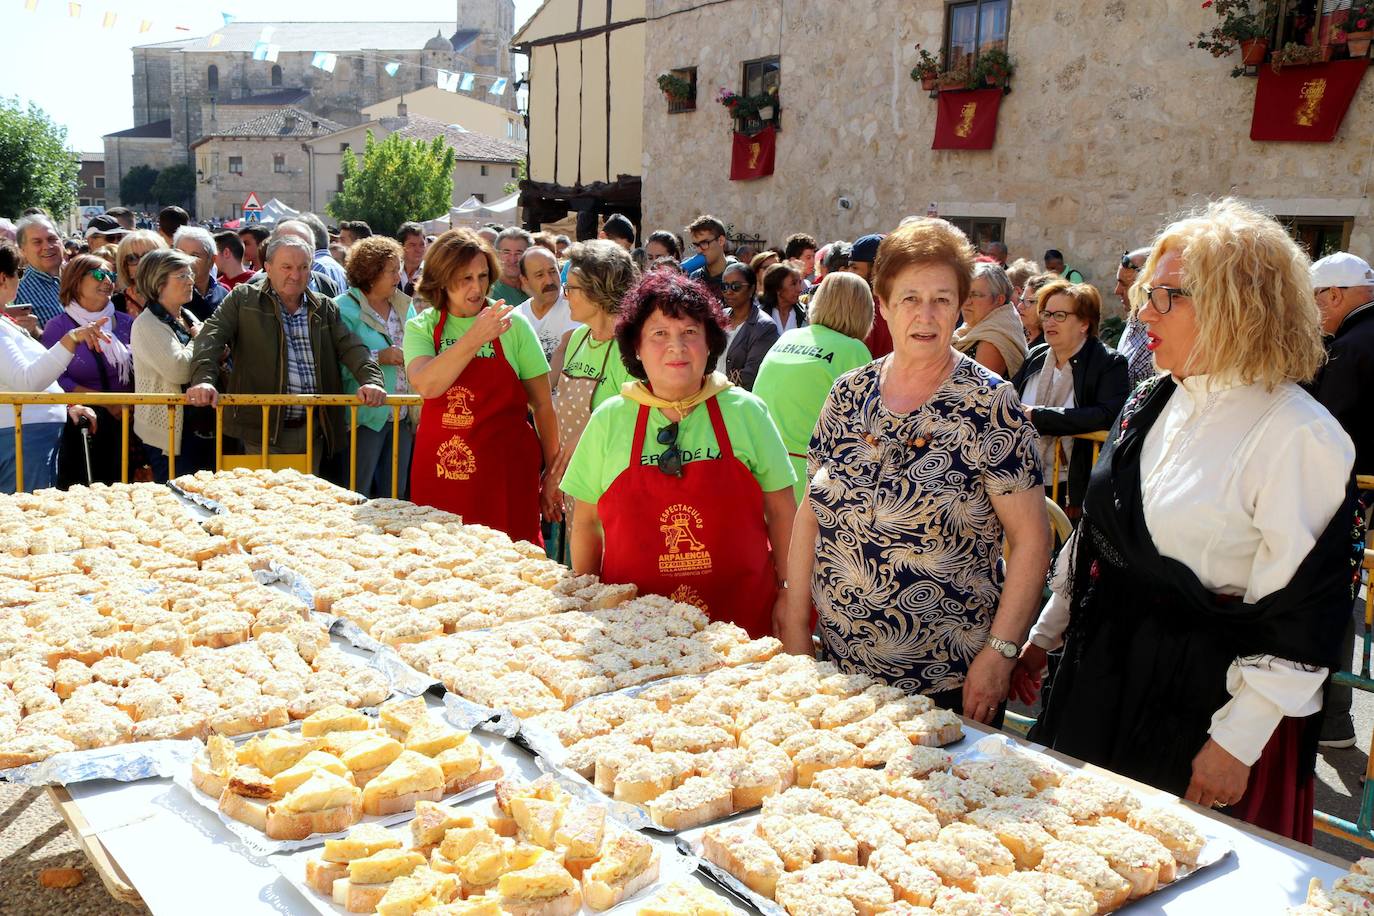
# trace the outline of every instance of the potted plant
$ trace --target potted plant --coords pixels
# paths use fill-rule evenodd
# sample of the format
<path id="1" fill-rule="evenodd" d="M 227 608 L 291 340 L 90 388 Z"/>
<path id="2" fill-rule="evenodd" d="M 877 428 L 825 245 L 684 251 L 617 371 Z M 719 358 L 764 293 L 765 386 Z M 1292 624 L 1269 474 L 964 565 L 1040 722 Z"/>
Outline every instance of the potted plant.
<path id="1" fill-rule="evenodd" d="M 923 90 L 928 91 L 935 89 L 936 83 L 942 69 L 943 60 L 943 52 L 938 56 L 925 49 L 918 43 L 915 48 L 918 52 L 918 60 L 910 75 L 913 81 L 921 82 Z"/>
<path id="2" fill-rule="evenodd" d="M 1374 4 L 1359 0 L 1355 0 L 1348 12 L 1345 22 L 1345 38 L 1348 53 L 1351 58 L 1361 58 L 1368 55 L 1372 39 L 1374 39 Z"/>
<path id="3" fill-rule="evenodd" d="M 673 73 L 663 73 L 657 77 L 657 85 L 664 93 L 669 102 L 683 103 L 691 100 L 693 94 L 691 83 L 687 80 Z"/>
<path id="4" fill-rule="evenodd" d="M 1296 42 L 1288 42 L 1283 48 L 1272 55 L 1270 63 L 1273 70 L 1277 72 L 1285 66 L 1296 66 L 1313 64 L 1322 62 L 1329 53 L 1329 48 L 1325 51 L 1321 48 Z"/>
<path id="5" fill-rule="evenodd" d="M 971 67 L 965 59 L 949 69 L 939 76 L 937 80 L 938 89 L 942 91 L 948 91 L 965 89 L 969 87 L 973 80 Z"/>
<path id="6" fill-rule="evenodd" d="M 1005 87 L 1015 68 L 1008 54 L 1002 48 L 990 48 L 979 52 L 973 71 L 973 80 L 975 84 L 982 83 L 989 87 Z"/>
<path id="7" fill-rule="evenodd" d="M 759 97 L 755 97 L 757 102 L 757 114 L 759 118 L 765 121 L 771 121 L 775 116 L 777 109 L 777 105 L 776 101 L 777 91 L 776 87 L 770 89 Z"/>
<path id="8" fill-rule="evenodd" d="M 1199 33 L 1189 46 L 1207 51 L 1215 57 L 1226 57 L 1239 47 L 1242 54 L 1242 67 L 1261 63 L 1267 53 L 1276 18 L 1276 0 L 1204 0 L 1201 7 L 1213 10 L 1221 21 L 1206 32 Z M 1238 67 L 1231 75 L 1240 76 L 1244 69 Z"/>

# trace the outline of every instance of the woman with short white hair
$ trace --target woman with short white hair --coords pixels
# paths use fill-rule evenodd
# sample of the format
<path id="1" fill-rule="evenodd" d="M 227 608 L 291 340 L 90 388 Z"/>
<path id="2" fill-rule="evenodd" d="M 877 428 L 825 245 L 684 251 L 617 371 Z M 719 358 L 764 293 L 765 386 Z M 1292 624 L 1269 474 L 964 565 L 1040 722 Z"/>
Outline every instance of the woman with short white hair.
<path id="1" fill-rule="evenodd" d="M 180 250 L 158 249 L 143 256 L 138 268 L 138 293 L 146 307 L 134 321 L 131 333 L 136 389 L 139 393 L 166 394 L 182 392 L 191 379 L 193 364 L 193 340 L 202 325 L 188 307 L 194 291 L 194 258 Z M 169 478 L 169 455 L 174 455 L 177 475 L 214 469 L 214 412 L 208 408 L 176 407 L 174 429 L 169 428 L 169 411 L 164 405 L 139 405 L 134 407 L 134 430 L 142 441 L 155 481 L 164 482 Z"/>
<path id="2" fill-rule="evenodd" d="M 997 264 L 980 260 L 974 264 L 973 282 L 962 308 L 964 323 L 954 332 L 953 347 L 1003 378 L 1009 380 L 1018 372 L 1028 353 L 1022 324 L 1011 302 L 1013 287 L 1005 271 Z"/>
<path id="3" fill-rule="evenodd" d="M 1159 375 L 1141 384 L 1114 423 L 1086 490 L 1083 521 L 1060 555 L 1053 590 L 1016 671 L 1019 695 L 1038 678 L 1045 651 L 1064 641 L 1064 654 L 1033 740 L 1308 844 L 1312 838 L 1314 764 L 1324 682 L 1350 648 L 1342 645 L 1363 532 L 1352 474 L 1355 447 L 1336 420 L 1302 388 L 1324 358 L 1307 257 L 1277 221 L 1235 200 L 1223 200 L 1167 227 L 1155 241 L 1134 288 Z"/>

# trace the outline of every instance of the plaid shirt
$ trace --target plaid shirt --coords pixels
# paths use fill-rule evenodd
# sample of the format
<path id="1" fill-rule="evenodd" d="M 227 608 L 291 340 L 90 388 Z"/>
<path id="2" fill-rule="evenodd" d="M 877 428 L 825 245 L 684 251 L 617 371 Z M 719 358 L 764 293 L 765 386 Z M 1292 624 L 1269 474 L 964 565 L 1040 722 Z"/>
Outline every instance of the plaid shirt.
<path id="1" fill-rule="evenodd" d="M 279 296 L 269 283 L 266 288 L 278 307 L 285 334 L 286 344 L 286 394 L 312 394 L 316 392 L 316 369 L 310 336 L 310 311 L 304 300 L 294 313 L 288 312 Z M 300 407 L 286 407 L 283 416 L 293 419 L 304 417 L 305 411 Z"/>
<path id="2" fill-rule="evenodd" d="M 47 274 L 35 268 L 28 268 L 19 282 L 15 304 L 30 305 L 40 327 L 53 318 L 63 313 L 64 309 L 59 297 L 59 278 Z"/>
<path id="3" fill-rule="evenodd" d="M 1147 329 L 1137 317 L 1131 316 L 1127 321 L 1117 348 L 1119 353 L 1127 358 L 1129 382 L 1132 388 L 1156 373 L 1152 353 L 1147 347 L 1148 339 Z"/>

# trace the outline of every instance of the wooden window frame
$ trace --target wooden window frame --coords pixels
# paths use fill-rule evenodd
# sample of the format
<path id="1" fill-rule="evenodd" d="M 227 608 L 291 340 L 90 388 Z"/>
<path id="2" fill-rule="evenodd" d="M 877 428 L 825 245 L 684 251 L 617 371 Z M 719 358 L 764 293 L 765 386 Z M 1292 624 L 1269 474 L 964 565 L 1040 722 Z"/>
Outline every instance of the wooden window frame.
<path id="1" fill-rule="evenodd" d="M 1355 217 L 1333 215 L 1327 216 L 1305 215 L 1276 215 L 1275 218 L 1300 245 L 1304 244 L 1298 233 L 1302 228 L 1332 227 L 1340 226 L 1340 239 L 1333 251 L 1348 251 Z M 1319 251 L 1308 251 L 1312 260 L 1316 260 L 1324 255 Z"/>
<path id="2" fill-rule="evenodd" d="M 1005 243 L 1006 226 L 1007 218 L 998 216 L 948 216 L 942 213 L 940 217 L 963 231 L 973 245 L 977 248 L 979 243 L 974 234 L 974 227 L 978 224 L 992 224 L 998 226 L 997 238 L 986 240 Z"/>
<path id="3" fill-rule="evenodd" d="M 780 55 L 769 55 L 741 62 L 741 84 L 740 95 L 744 96 L 749 94 L 749 71 L 751 66 L 773 62 L 777 64 L 779 99 L 781 98 L 781 60 Z M 754 117 L 739 119 L 738 128 L 741 133 L 754 134 L 768 125 L 780 130 L 780 111 L 781 107 L 780 102 L 775 108 L 774 116 L 770 119 L 765 119 Z M 764 88 L 761 81 L 761 90 Z"/>
<path id="4" fill-rule="evenodd" d="M 957 7 L 972 6 L 976 9 L 973 59 L 975 60 L 983 45 L 981 30 L 982 23 L 981 8 L 985 3 L 1001 2 L 998 0 L 945 0 L 942 39 L 942 58 L 946 63 L 946 70 L 949 66 L 951 45 L 952 11 Z M 1007 34 L 1004 39 L 1005 45 L 1009 45 L 1011 16 L 1013 7 L 1013 0 L 1005 0 L 1007 7 Z"/>
<path id="5" fill-rule="evenodd" d="M 697 110 L 698 78 L 698 68 L 695 66 L 672 68 L 669 72 L 673 75 L 686 79 L 691 87 L 691 93 L 689 98 L 685 100 L 678 100 L 668 99 L 668 114 L 675 114 L 691 112 Z"/>
<path id="6" fill-rule="evenodd" d="M 243 167 L 243 156 L 227 156 L 228 161 L 227 164 L 228 174 L 241 176 L 244 174 Z M 234 167 L 237 160 L 237 169 Z"/>

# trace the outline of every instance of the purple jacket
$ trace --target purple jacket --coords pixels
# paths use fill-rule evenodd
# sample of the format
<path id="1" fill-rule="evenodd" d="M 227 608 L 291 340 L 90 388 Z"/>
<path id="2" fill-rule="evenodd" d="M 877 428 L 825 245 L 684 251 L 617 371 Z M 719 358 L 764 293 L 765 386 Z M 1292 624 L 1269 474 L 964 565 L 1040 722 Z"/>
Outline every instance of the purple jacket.
<path id="1" fill-rule="evenodd" d="M 132 392 L 134 388 L 132 374 L 128 384 L 120 385 L 116 366 L 102 354 L 92 350 L 83 344 L 78 346 L 74 356 L 66 371 L 58 378 L 58 383 L 64 391 L 71 392 L 79 386 L 93 391 Z M 49 348 L 76 326 L 76 322 L 64 312 L 46 323 L 43 328 L 42 343 Z M 113 317 L 113 334 L 129 347 L 133 319 L 127 314 L 116 312 Z M 100 371 L 102 365 L 109 383 L 102 382 Z"/>

